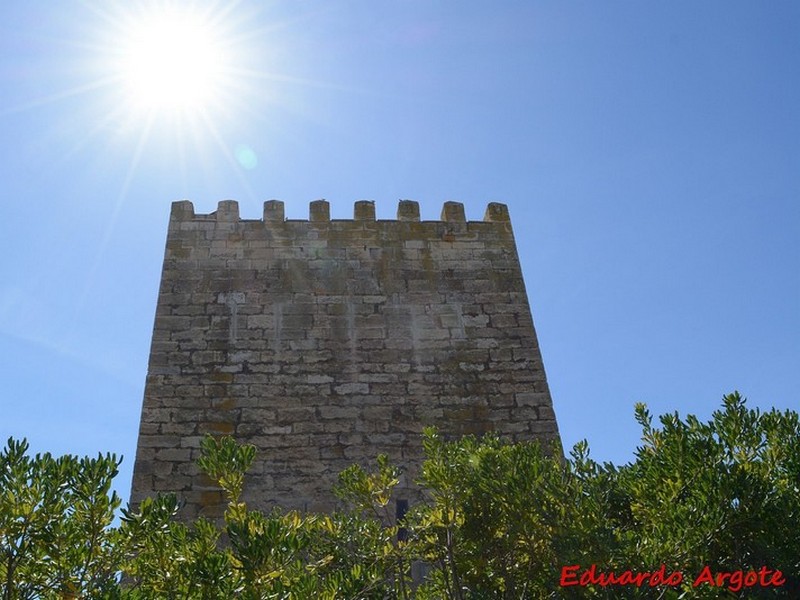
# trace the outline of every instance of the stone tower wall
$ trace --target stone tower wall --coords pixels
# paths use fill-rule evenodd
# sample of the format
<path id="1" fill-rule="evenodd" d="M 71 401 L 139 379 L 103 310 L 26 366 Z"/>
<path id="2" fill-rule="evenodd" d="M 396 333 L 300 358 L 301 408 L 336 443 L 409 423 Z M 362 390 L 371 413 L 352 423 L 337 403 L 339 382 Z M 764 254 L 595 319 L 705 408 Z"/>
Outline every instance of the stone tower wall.
<path id="1" fill-rule="evenodd" d="M 186 501 L 186 516 L 219 516 L 222 505 L 221 493 L 194 465 L 203 434 L 229 434 L 258 448 L 257 460 L 246 482 L 245 499 L 254 506 L 326 510 L 335 505 L 331 489 L 338 473 L 352 463 L 368 464 L 381 451 L 406 470 L 400 494 L 413 499 L 413 483 L 422 457 L 420 430 L 434 424 L 447 436 L 495 431 L 514 440 L 558 440 L 558 433 L 506 205 L 490 203 L 482 222 L 466 221 L 462 203 L 445 202 L 440 221 L 420 221 L 417 202 L 400 201 L 396 220 L 376 220 L 373 202 L 356 202 L 354 220 L 330 220 L 327 201 L 311 202 L 309 220 L 285 220 L 283 202 L 266 201 L 262 220 L 240 220 L 236 201 L 222 201 L 214 214 L 195 214 L 192 202 L 181 201 L 172 206 L 134 470 L 132 502 L 154 492 L 175 491 Z"/>

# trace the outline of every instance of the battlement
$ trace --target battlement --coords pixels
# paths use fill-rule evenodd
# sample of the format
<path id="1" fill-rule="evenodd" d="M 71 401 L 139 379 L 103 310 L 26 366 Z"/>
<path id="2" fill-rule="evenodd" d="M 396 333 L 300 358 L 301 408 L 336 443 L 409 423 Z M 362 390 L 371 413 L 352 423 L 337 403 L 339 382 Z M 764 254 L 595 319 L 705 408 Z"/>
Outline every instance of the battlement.
<path id="1" fill-rule="evenodd" d="M 446 436 L 494 432 L 514 440 L 539 439 L 558 443 L 558 432 L 528 303 L 507 206 L 490 202 L 481 221 L 467 221 L 463 204 L 445 201 L 439 221 L 421 221 L 418 202 L 400 200 L 395 220 L 377 220 L 374 201 L 355 201 L 353 219 L 331 219 L 327 200 L 310 202 L 308 220 L 286 219 L 283 201 L 265 201 L 261 219 L 241 219 L 236 201 L 224 200 L 212 214 L 196 214 L 190 200 L 172 204 L 151 349 L 134 474 L 132 502 L 155 492 L 176 492 L 187 504 L 186 516 L 220 516 L 224 501 L 221 491 L 200 475 L 195 463 L 204 434 L 226 434 L 256 446 L 259 454 L 245 484 L 244 497 L 252 506 L 323 510 L 336 505 L 331 490 L 339 472 L 357 461 L 365 465 L 381 452 L 405 470 L 399 489 L 405 500 L 412 500 L 422 458 L 421 431 L 433 424 Z"/>
<path id="2" fill-rule="evenodd" d="M 190 221 L 214 221 L 228 223 L 241 221 L 238 202 L 234 200 L 219 201 L 217 210 L 207 214 L 196 214 L 192 201 L 184 200 L 172 203 L 171 221 L 185 222 Z M 354 216 L 352 220 L 332 220 L 339 223 L 356 222 L 376 222 L 375 201 L 361 200 L 354 203 Z M 429 222 L 460 223 L 467 223 L 463 203 L 449 201 L 444 203 L 439 221 Z M 262 222 L 271 224 L 285 222 L 284 202 L 279 200 L 264 201 Z M 420 222 L 419 202 L 410 200 L 399 200 L 396 221 L 401 222 Z M 309 203 L 309 223 L 322 223 L 331 222 L 329 201 L 317 200 Z M 510 223 L 508 208 L 504 203 L 490 202 L 487 207 L 482 222 Z"/>

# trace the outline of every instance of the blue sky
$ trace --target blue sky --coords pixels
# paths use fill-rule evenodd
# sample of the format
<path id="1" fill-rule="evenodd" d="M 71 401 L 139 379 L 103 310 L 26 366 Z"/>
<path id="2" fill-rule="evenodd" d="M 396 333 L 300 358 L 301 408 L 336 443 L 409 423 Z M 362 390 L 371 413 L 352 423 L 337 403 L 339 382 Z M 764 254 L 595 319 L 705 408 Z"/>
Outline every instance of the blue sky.
<path id="1" fill-rule="evenodd" d="M 0 226 L 0 362 L 2 373 L 0 436 L 28 437 L 36 451 L 87 454 L 110 451 L 126 456 L 118 488 L 127 497 L 170 203 L 191 198 L 198 212 L 212 212 L 220 199 L 237 199 L 243 218 L 260 218 L 263 200 L 282 199 L 289 218 L 307 218 L 309 200 L 327 198 L 334 218 L 351 218 L 354 200 L 375 199 L 378 218 L 394 218 L 398 198 L 419 200 L 423 219 L 437 219 L 445 199 L 463 201 L 469 219 L 480 220 L 488 201 L 508 203 L 564 446 L 586 438 L 596 459 L 626 462 L 640 440 L 632 405 L 644 400 L 655 414 L 676 410 L 708 417 L 724 394 L 738 389 L 753 406 L 799 409 L 800 375 L 800 4 L 793 2 L 471 2 L 400 1 L 184 2 L 181 8 L 211 18 L 230 59 L 218 100 L 205 106 L 205 120 L 154 108 L 149 114 L 131 109 L 128 88 L 114 65 L 130 23 L 165 3 L 145 3 L 7 0 L 0 4 L 0 180 L 3 184 Z"/>

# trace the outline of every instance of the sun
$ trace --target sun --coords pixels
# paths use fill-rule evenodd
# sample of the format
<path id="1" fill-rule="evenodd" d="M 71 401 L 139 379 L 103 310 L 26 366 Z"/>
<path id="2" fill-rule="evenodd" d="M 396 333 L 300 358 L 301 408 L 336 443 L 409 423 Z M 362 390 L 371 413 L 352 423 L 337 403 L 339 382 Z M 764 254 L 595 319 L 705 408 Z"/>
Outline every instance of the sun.
<path id="1" fill-rule="evenodd" d="M 142 15 L 128 24 L 120 50 L 119 76 L 123 82 L 125 99 L 133 109 L 160 112 L 196 113 L 206 111 L 219 101 L 229 60 L 223 40 L 211 21 L 202 15 L 175 9 L 164 8 L 147 15 Z"/>

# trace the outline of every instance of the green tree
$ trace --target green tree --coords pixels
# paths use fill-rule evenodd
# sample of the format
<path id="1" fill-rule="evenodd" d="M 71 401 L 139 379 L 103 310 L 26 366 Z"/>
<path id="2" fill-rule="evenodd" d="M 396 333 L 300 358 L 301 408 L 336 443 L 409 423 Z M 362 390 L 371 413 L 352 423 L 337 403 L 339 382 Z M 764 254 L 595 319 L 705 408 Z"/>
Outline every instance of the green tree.
<path id="1" fill-rule="evenodd" d="M 544 454 L 536 444 L 508 444 L 491 436 L 444 441 L 433 431 L 426 432 L 422 486 L 428 498 L 410 516 L 409 527 L 419 555 L 434 567 L 428 582 L 420 589 L 420 597 L 457 599 L 574 597 L 641 598 L 797 597 L 800 568 L 800 431 L 797 412 L 747 410 L 744 399 L 737 393 L 724 397 L 722 406 L 706 424 L 691 415 L 682 420 L 677 414 L 663 415 L 657 429 L 643 404 L 635 408 L 644 441 L 631 463 L 620 467 L 591 461 L 586 443 L 577 444 L 568 460 Z M 586 569 L 595 564 L 599 573 L 652 572 L 664 564 L 666 573 L 682 573 L 682 585 L 590 585 L 561 588 L 559 571 L 569 564 Z M 760 570 L 763 566 L 782 571 L 787 582 L 779 587 L 741 587 L 737 584 L 692 586 L 705 567 L 712 573 Z"/>
<path id="2" fill-rule="evenodd" d="M 578 445 L 570 462 L 559 455 L 545 453 L 538 443 L 506 443 L 494 436 L 445 441 L 434 430 L 426 430 L 424 444 L 427 459 L 423 465 L 421 482 L 427 498 L 410 513 L 408 521 L 413 552 L 433 566 L 429 579 L 418 592 L 420 598 L 530 598 L 565 595 L 567 591 L 559 588 L 559 571 L 567 559 L 584 562 L 610 562 L 617 544 L 613 529 L 609 474 L 587 458 L 585 444 Z"/>
<path id="3" fill-rule="evenodd" d="M 369 473 L 359 465 L 354 465 L 339 474 L 339 483 L 334 489 L 335 494 L 351 508 L 349 513 L 337 513 L 335 521 L 340 527 L 346 523 L 346 528 L 340 529 L 339 534 L 331 537 L 329 542 L 335 550 L 339 564 L 346 565 L 355 559 L 357 568 L 367 568 L 385 584 L 382 588 L 383 597 L 392 597 L 404 600 L 411 597 L 410 581 L 411 551 L 406 540 L 399 535 L 400 529 L 406 522 L 396 523 L 389 510 L 393 490 L 399 483 L 400 469 L 390 464 L 386 455 L 382 454 L 377 457 L 377 472 Z"/>
<path id="4" fill-rule="evenodd" d="M 645 406 L 636 406 L 636 417 L 642 427 L 642 442 L 632 462 L 621 467 L 593 462 L 583 441 L 566 457 L 546 452 L 536 443 L 507 443 L 494 436 L 445 440 L 434 430 L 426 430 L 420 485 L 424 498 L 397 524 L 388 510 L 400 471 L 380 455 L 372 472 L 355 465 L 342 473 L 335 491 L 349 509 L 327 515 L 303 515 L 277 509 L 267 515 L 251 509 L 240 499 L 245 477 L 256 451 L 229 438 L 204 439 L 199 465 L 224 490 L 227 505 L 222 522 L 180 520 L 180 503 L 174 495 L 157 496 L 123 512 L 120 527 L 111 526 L 120 499 L 109 490 L 120 461 L 111 455 L 92 458 L 29 456 L 27 443 L 10 440 L 0 455 L 0 600 L 42 599 L 181 600 L 245 599 L 450 600 L 564 598 L 800 598 L 800 423 L 796 412 L 750 410 L 738 394 L 731 394 L 706 423 L 693 416 L 663 415 L 656 427 Z M 586 585 L 560 586 L 565 567 L 585 571 L 593 565 L 602 573 L 672 571 L 685 574 L 683 583 L 668 586 L 604 585 L 600 578 Z M 781 587 L 744 587 L 731 578 L 722 585 L 691 585 L 698 574 L 759 570 L 782 570 L 786 581 Z M 428 565 L 424 581 L 410 581 L 412 563 Z"/>
<path id="5" fill-rule="evenodd" d="M 714 572 L 759 569 L 763 566 L 782 570 L 789 580 L 782 589 L 753 588 L 741 591 L 741 597 L 773 596 L 797 588 L 800 571 L 800 468 L 800 426 L 797 413 L 748 409 L 743 398 L 736 393 L 724 397 L 722 409 L 715 411 L 709 422 L 703 423 L 690 414 L 685 420 L 673 413 L 660 417 L 661 428 L 653 427 L 651 415 L 643 405 L 636 406 L 636 417 L 643 429 L 643 445 L 637 449 L 635 461 L 620 470 L 619 487 L 630 507 L 631 519 L 620 532 L 628 548 L 625 558 L 628 565 L 644 567 L 663 563 L 688 575 L 682 591 L 695 597 L 718 597 L 719 589 L 706 586 L 690 587 L 694 577 L 707 565 Z"/>
<path id="6" fill-rule="evenodd" d="M 220 599 L 236 597 L 245 599 L 296 600 L 315 598 L 323 600 L 386 598 L 391 584 L 386 584 L 382 555 L 374 543 L 385 540 L 386 532 L 380 524 L 352 515 L 304 515 L 276 510 L 267 515 L 249 509 L 240 499 L 245 474 L 256 454 L 253 446 L 240 446 L 228 437 L 217 439 L 208 436 L 202 443 L 200 466 L 225 492 L 228 502 L 221 529 L 208 521 L 200 520 L 190 526 L 175 521 L 179 506 L 173 495 L 144 501 L 137 511 L 125 511 L 121 533 L 129 552 L 129 559 L 121 568 L 130 579 L 123 593 L 128 598 Z"/>
<path id="7" fill-rule="evenodd" d="M 38 454 L 32 458 L 27 455 L 28 442 L 10 440 L 0 454 L 0 585 L 3 600 L 17 600 L 33 598 L 49 598 L 100 597 L 115 588 L 120 551 L 115 530 L 110 527 L 120 500 L 115 493 L 109 493 L 113 477 L 118 473 L 119 460 L 113 455 L 98 456 L 94 459 L 69 456 L 54 458 L 49 454 Z"/>

